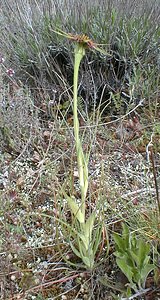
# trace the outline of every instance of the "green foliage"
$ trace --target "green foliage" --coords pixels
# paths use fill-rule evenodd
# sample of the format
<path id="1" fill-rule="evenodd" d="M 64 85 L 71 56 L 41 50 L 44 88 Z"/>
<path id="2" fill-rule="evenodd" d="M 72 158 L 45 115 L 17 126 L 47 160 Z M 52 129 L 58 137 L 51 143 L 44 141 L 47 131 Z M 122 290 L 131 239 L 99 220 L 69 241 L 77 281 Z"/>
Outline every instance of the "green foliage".
<path id="1" fill-rule="evenodd" d="M 87 269 L 93 269 L 93 268 L 95 264 L 95 256 L 97 252 L 101 240 L 102 232 L 102 227 L 100 224 L 95 230 L 94 226 L 95 220 L 95 213 L 92 213 L 84 223 L 79 224 L 75 223 L 75 228 L 79 228 L 75 236 L 75 231 L 73 235 L 72 233 L 72 239 L 74 236 L 74 245 L 72 241 L 70 241 L 70 245 L 72 249 L 72 250 L 75 254 L 77 256 L 81 259 Z"/>
<path id="2" fill-rule="evenodd" d="M 141 289 L 145 288 L 145 285 L 146 279 L 149 273 L 155 268 L 154 264 L 150 264 L 150 245 L 140 237 L 137 237 L 135 233 L 130 233 L 128 226 L 124 223 L 123 226 L 122 235 L 120 236 L 116 233 L 112 234 L 115 242 L 116 248 L 115 256 L 116 254 L 116 260 L 117 264 L 121 270 L 125 275 L 129 281 L 129 286 L 136 291 L 139 289 Z"/>
<path id="3" fill-rule="evenodd" d="M 67 201 L 71 211 L 74 216 L 79 222 L 80 223 L 82 223 L 83 225 L 84 221 L 84 215 L 81 211 L 81 209 L 76 202 L 75 199 L 72 198 L 67 196 Z"/>

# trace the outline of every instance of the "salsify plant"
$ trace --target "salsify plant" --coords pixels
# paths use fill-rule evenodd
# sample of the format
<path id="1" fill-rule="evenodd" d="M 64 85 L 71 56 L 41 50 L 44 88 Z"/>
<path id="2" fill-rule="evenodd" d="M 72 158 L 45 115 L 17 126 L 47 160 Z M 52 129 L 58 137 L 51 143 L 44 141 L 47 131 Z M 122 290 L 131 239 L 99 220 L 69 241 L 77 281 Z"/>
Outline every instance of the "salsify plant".
<path id="1" fill-rule="evenodd" d="M 77 201 L 73 196 L 69 196 L 63 191 L 68 203 L 71 212 L 74 219 L 73 226 L 72 234 L 71 235 L 74 240 L 74 244 L 70 240 L 70 245 L 72 249 L 76 256 L 80 257 L 82 261 L 87 268 L 92 269 L 94 265 L 95 261 L 95 256 L 99 246 L 101 238 L 102 230 L 101 224 L 95 228 L 94 227 L 96 217 L 96 213 L 92 212 L 87 220 L 86 213 L 85 209 L 86 203 L 86 199 L 88 188 L 88 170 L 89 152 L 85 154 L 82 147 L 82 141 L 80 137 L 79 127 L 78 112 L 78 80 L 79 70 L 80 64 L 85 54 L 86 49 L 94 49 L 101 52 L 101 53 L 106 54 L 103 50 L 98 47 L 98 44 L 94 43 L 88 36 L 84 35 L 73 35 L 69 33 L 68 34 L 60 30 L 56 31 L 56 33 L 61 35 L 75 42 L 74 53 L 74 63 L 73 98 L 73 108 L 74 130 L 75 143 L 77 159 L 78 168 L 79 180 L 81 195 L 81 201 L 79 205 Z"/>

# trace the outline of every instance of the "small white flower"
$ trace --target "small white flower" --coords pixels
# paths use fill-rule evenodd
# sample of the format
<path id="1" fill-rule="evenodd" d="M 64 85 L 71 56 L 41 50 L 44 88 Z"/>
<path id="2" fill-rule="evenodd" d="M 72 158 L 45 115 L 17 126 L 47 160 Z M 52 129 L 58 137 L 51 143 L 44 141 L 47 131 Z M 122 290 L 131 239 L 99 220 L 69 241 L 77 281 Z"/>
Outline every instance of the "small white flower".
<path id="1" fill-rule="evenodd" d="M 5 72 L 9 75 L 8 76 L 12 77 L 15 73 L 15 71 L 11 68 L 10 68 Z"/>
<path id="2" fill-rule="evenodd" d="M 16 280 L 16 276 L 15 275 L 11 275 L 11 280 L 14 281 Z"/>
<path id="3" fill-rule="evenodd" d="M 0 58 L 0 64 L 3 64 L 5 60 L 1 55 Z"/>

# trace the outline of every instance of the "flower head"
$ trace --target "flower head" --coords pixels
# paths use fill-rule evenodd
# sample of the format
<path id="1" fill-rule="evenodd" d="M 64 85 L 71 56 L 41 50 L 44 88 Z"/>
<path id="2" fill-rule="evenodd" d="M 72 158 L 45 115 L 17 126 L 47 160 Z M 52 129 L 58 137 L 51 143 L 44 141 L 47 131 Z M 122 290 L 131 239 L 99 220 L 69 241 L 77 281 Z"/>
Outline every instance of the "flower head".
<path id="1" fill-rule="evenodd" d="M 105 55 L 108 55 L 108 53 L 107 53 L 97 46 L 100 45 L 96 43 L 91 40 L 87 35 L 83 34 L 75 34 L 75 35 L 70 33 L 66 33 L 61 30 L 57 30 L 59 31 L 53 31 L 56 33 L 69 39 L 78 43 L 78 44 L 86 49 L 87 48 L 94 49 L 100 52 Z"/>
<path id="2" fill-rule="evenodd" d="M 80 35 L 74 35 L 69 33 L 68 36 L 68 38 L 78 43 L 83 45 L 84 46 L 88 47 L 89 48 L 96 48 L 97 46 L 97 44 L 92 41 L 88 36 L 84 34 Z"/>

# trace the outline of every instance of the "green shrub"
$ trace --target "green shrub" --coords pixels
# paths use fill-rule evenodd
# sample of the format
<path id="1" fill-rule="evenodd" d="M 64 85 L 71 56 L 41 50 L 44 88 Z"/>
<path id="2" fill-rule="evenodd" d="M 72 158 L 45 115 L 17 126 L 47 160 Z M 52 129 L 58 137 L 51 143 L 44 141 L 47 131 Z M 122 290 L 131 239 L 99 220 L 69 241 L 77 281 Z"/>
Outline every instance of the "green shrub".
<path id="1" fill-rule="evenodd" d="M 150 264 L 150 253 L 151 249 L 150 244 L 145 242 L 141 237 L 137 237 L 135 233 L 130 233 L 128 226 L 125 224 L 123 224 L 122 236 L 116 233 L 113 234 L 115 244 L 116 248 L 115 257 L 116 255 L 116 263 L 127 278 L 129 282 L 129 287 L 135 291 L 136 292 L 145 288 L 145 285 L 147 277 L 151 271 L 155 268 L 154 264 Z"/>

